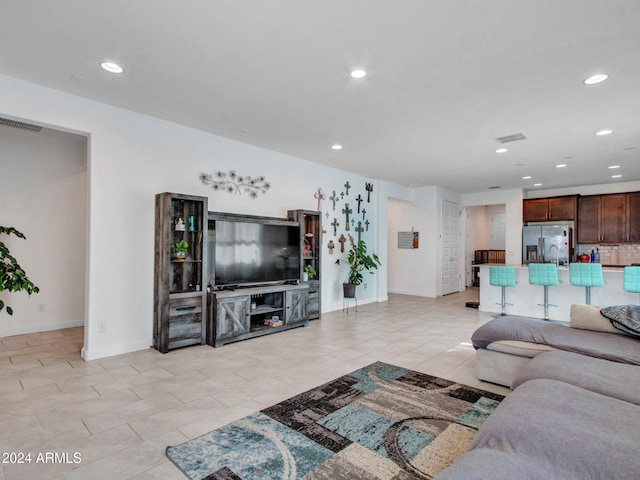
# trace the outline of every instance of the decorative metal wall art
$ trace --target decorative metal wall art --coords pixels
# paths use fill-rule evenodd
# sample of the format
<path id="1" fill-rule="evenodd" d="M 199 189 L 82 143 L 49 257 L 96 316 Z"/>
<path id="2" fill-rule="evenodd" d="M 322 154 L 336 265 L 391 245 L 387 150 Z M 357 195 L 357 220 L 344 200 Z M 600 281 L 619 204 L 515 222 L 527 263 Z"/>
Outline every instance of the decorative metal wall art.
<path id="1" fill-rule="evenodd" d="M 213 190 L 224 190 L 230 193 L 241 194 L 242 189 L 253 198 L 257 197 L 259 193 L 265 194 L 271 187 L 270 183 L 266 181 L 264 176 L 253 177 L 244 175 L 238 175 L 233 169 L 228 172 L 217 171 L 215 174 L 200 173 L 199 177 L 203 184 L 211 186 Z"/>

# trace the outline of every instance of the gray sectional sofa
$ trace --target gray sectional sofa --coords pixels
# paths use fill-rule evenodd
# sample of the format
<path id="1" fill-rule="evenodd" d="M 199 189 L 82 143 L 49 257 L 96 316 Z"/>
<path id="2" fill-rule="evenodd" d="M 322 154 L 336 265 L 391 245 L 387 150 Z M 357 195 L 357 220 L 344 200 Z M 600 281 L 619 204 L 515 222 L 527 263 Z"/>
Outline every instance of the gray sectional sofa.
<path id="1" fill-rule="evenodd" d="M 478 354 L 478 372 L 487 380 L 511 387 L 512 391 L 481 427 L 466 452 L 437 476 L 437 480 L 513 479 L 640 479 L 640 338 L 610 328 L 609 320 L 602 316 L 598 307 L 579 306 L 573 310 L 571 327 L 554 324 L 545 321 L 512 317 L 499 317 L 479 329 L 471 338 Z M 506 367 L 500 364 L 500 359 L 505 359 Z"/>

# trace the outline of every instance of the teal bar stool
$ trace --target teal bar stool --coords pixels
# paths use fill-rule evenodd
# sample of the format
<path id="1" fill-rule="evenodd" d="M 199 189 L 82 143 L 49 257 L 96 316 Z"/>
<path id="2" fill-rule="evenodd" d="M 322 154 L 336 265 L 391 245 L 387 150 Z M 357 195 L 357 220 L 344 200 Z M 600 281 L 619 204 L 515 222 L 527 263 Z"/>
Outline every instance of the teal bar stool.
<path id="1" fill-rule="evenodd" d="M 501 314 L 505 316 L 506 296 L 506 287 L 516 286 L 515 275 L 515 271 L 514 267 L 502 266 L 490 266 L 490 285 L 495 286 L 500 286 L 502 291 L 501 304 Z"/>
<path id="2" fill-rule="evenodd" d="M 585 287 L 586 297 L 586 304 L 591 305 L 591 287 L 599 287 L 604 286 L 602 269 L 602 265 L 598 263 L 570 263 L 570 281 L 571 285 Z"/>
<path id="3" fill-rule="evenodd" d="M 544 306 L 544 319 L 548 321 L 548 308 L 550 304 L 548 302 L 548 287 L 551 286 L 558 285 L 558 281 L 557 268 L 556 264 L 548 263 L 530 263 L 528 267 L 529 277 L 529 283 L 533 285 L 542 285 L 544 288 L 544 303 L 539 305 Z M 558 306 L 556 305 L 551 305 L 552 306 Z"/>
<path id="4" fill-rule="evenodd" d="M 640 293 L 640 266 L 628 266 L 624 268 L 623 287 L 625 291 L 630 292 L 636 293 Z"/>

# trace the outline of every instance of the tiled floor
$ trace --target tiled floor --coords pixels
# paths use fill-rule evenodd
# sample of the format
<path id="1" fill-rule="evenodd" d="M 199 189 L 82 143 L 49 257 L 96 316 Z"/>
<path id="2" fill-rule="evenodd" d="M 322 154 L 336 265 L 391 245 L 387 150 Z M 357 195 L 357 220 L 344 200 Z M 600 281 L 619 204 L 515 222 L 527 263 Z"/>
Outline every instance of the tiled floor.
<path id="1" fill-rule="evenodd" d="M 505 394 L 507 389 L 477 381 L 474 375 L 474 351 L 469 342 L 471 332 L 491 318 L 489 314 L 465 307 L 465 301 L 478 299 L 477 289 L 471 288 L 465 292 L 434 299 L 390 294 L 389 302 L 361 305 L 358 312 L 330 312 L 307 327 L 227 345 L 217 349 L 206 346 L 191 347 L 164 354 L 149 350 L 88 362 L 82 360 L 79 353 L 83 339 L 82 327 L 0 339 L 0 452 L 4 452 L 1 460 L 0 479 L 186 479 L 167 459 L 164 452 L 166 446 L 181 443 L 265 407 L 378 360 Z M 15 463 L 21 454 L 30 454 L 30 463 Z"/>

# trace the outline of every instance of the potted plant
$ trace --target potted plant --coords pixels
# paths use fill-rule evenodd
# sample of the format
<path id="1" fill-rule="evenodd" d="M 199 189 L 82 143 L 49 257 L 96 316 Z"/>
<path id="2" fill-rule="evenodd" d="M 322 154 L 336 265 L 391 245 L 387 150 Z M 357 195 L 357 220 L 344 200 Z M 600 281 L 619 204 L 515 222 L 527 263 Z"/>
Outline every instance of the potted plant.
<path id="1" fill-rule="evenodd" d="M 30 295 L 39 292 L 39 288 L 27 277 L 26 273 L 20 266 L 15 258 L 10 253 L 8 248 L 4 243 L 0 241 L 0 293 L 5 290 L 10 292 L 25 291 Z M 19 238 L 26 239 L 25 235 L 12 227 L 8 227 L 0 226 L 0 234 L 13 235 Z M 5 309 L 8 315 L 13 315 L 13 309 L 0 300 L 0 311 Z"/>
<path id="2" fill-rule="evenodd" d="M 187 252 L 189 245 L 185 240 L 180 240 L 182 241 L 172 244 L 171 243 L 171 248 L 172 254 L 174 261 L 181 262 L 185 261 L 187 254 Z"/>
<path id="3" fill-rule="evenodd" d="M 354 298 L 356 286 L 363 282 L 363 273 L 366 272 L 373 274 L 372 270 L 376 270 L 381 263 L 378 257 L 375 253 L 368 254 L 366 244 L 362 239 L 356 244 L 352 236 L 349 235 L 350 248 L 346 260 L 342 260 L 338 259 L 335 263 L 339 265 L 345 261 L 348 263 L 349 267 L 347 282 L 343 283 L 343 293 L 346 298 Z"/>
<path id="4" fill-rule="evenodd" d="M 317 272 L 315 268 L 311 265 L 308 265 L 304 267 L 303 281 L 307 281 L 314 278 L 317 274 Z"/>

